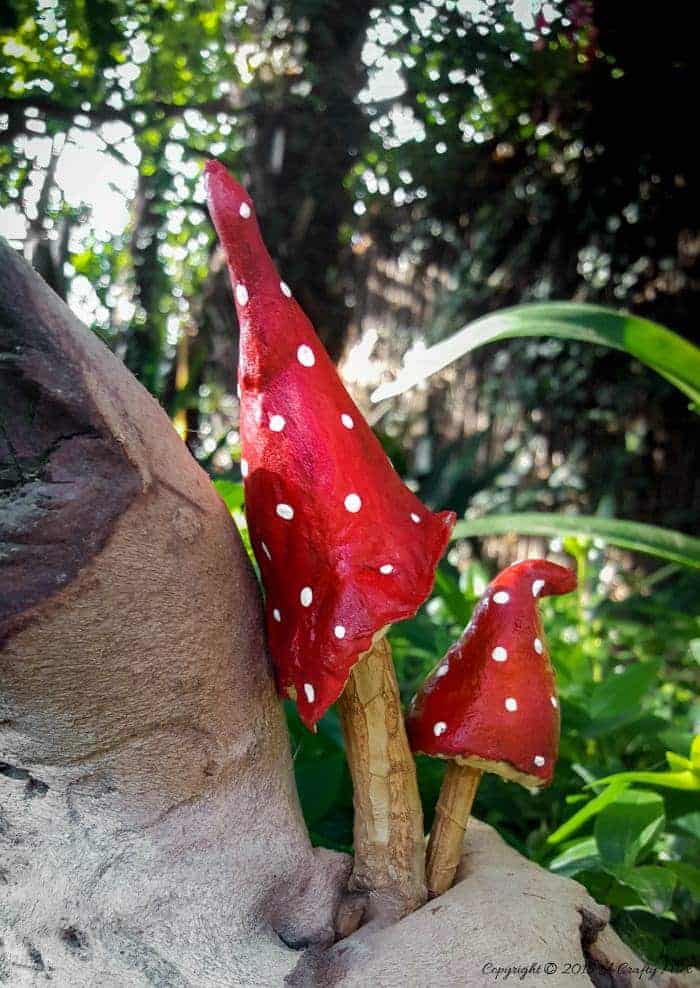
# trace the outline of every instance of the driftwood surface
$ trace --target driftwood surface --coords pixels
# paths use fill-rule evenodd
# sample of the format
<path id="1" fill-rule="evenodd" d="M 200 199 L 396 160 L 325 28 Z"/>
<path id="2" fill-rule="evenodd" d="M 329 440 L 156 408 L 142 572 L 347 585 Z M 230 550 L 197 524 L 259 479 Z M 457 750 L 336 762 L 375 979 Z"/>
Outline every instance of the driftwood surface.
<path id="1" fill-rule="evenodd" d="M 296 796 L 288 738 L 264 646 L 259 588 L 226 508 L 155 402 L 107 349 L 6 245 L 0 242 L 0 984 L 21 988 L 52 982 L 62 988 L 207 988 L 211 986 L 351 985 L 404 986 L 489 985 L 505 980 L 496 967 L 554 963 L 558 971 L 527 977 L 536 986 L 689 984 L 660 974 L 636 980 L 617 964 L 641 965 L 607 926 L 607 913 L 576 883 L 556 878 L 509 850 L 491 829 L 470 821 L 459 884 L 397 924 L 380 929 L 372 925 L 333 945 L 336 915 L 351 869 L 347 856 L 311 847 Z"/>

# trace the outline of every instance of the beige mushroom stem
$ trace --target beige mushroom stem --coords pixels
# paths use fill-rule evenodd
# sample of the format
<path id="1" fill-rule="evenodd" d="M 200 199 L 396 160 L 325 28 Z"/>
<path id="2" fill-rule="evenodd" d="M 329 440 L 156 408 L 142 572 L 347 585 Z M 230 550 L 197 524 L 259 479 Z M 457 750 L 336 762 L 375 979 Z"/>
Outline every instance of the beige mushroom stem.
<path id="1" fill-rule="evenodd" d="M 414 762 L 406 735 L 397 682 L 389 642 L 381 637 L 356 663 L 338 703 L 354 790 L 354 869 L 350 881 L 350 892 L 369 892 L 367 918 L 398 919 L 415 910 L 426 901 L 423 818 Z"/>
<path id="2" fill-rule="evenodd" d="M 463 851 L 463 840 L 474 800 L 482 774 L 480 770 L 451 759 L 448 763 L 435 812 L 434 822 L 430 835 L 427 852 L 426 875 L 428 890 L 431 897 L 439 895 L 451 888 Z"/>

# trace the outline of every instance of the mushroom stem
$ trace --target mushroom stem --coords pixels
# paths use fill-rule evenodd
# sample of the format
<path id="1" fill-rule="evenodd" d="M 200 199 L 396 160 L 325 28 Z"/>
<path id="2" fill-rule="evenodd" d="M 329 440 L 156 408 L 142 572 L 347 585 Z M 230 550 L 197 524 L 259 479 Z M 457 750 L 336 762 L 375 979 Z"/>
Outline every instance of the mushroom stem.
<path id="1" fill-rule="evenodd" d="M 478 769 L 449 760 L 435 812 L 434 821 L 428 844 L 426 870 L 427 886 L 431 897 L 439 895 L 451 888 L 462 855 L 463 839 L 482 772 Z"/>
<path id="2" fill-rule="evenodd" d="M 397 682 L 389 643 L 382 637 L 355 663 L 338 704 L 354 791 L 354 867 L 349 889 L 354 892 L 369 892 L 367 918 L 402 918 L 426 902 L 423 818 L 414 762 L 406 735 Z"/>

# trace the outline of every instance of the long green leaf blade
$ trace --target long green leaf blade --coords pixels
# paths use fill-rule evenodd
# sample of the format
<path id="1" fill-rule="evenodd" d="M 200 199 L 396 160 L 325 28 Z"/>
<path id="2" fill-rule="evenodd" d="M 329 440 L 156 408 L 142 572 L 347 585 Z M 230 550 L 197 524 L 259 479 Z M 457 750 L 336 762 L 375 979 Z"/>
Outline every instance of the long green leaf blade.
<path id="1" fill-rule="evenodd" d="M 550 538 L 567 536 L 600 538 L 609 543 L 626 549 L 651 555 L 693 568 L 700 568 L 700 540 L 676 531 L 642 523 L 592 516 L 526 512 L 522 513 L 489 515 L 484 517 L 459 521 L 453 531 L 453 538 L 465 538 L 513 533 L 528 535 L 539 535 Z"/>
<path id="2" fill-rule="evenodd" d="M 562 302 L 522 305 L 484 316 L 468 324 L 456 333 L 423 352 L 419 364 L 404 369 L 395 380 L 379 387 L 372 395 L 372 401 L 377 402 L 403 393 L 428 377 L 481 346 L 506 339 L 536 336 L 551 336 L 610 347 L 626 352 L 666 378 L 690 398 L 695 406 L 700 407 L 700 350 L 686 339 L 658 324 L 640 317 L 599 306 Z"/>

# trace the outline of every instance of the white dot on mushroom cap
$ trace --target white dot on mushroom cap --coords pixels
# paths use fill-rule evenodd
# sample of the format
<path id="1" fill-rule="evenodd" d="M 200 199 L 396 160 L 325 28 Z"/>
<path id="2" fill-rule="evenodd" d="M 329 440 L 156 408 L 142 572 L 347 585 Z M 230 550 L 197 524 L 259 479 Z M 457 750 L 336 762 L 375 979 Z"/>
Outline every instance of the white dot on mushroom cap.
<path id="1" fill-rule="evenodd" d="M 446 731 L 447 727 L 446 723 L 442 721 L 435 723 L 433 728 L 433 732 L 436 737 L 438 737 Z"/>
<path id="2" fill-rule="evenodd" d="M 537 597 L 541 591 L 544 586 L 545 581 L 540 579 L 534 581 L 532 585 L 532 593 L 533 597 Z"/>
<path id="3" fill-rule="evenodd" d="M 246 202 L 242 202 L 239 208 L 239 214 L 242 218 L 246 219 L 250 217 L 251 213 L 250 207 Z"/>
<path id="4" fill-rule="evenodd" d="M 273 617 L 276 622 L 281 622 L 281 615 L 280 611 L 276 608 L 274 609 L 273 610 Z"/>
<path id="5" fill-rule="evenodd" d="M 545 763 L 545 758 L 540 755 L 536 755 L 533 760 L 536 767 L 543 767 Z"/>
<path id="6" fill-rule="evenodd" d="M 508 593 L 504 591 L 499 591 L 494 594 L 493 599 L 495 603 L 500 604 L 507 604 L 510 598 Z"/>
<path id="7" fill-rule="evenodd" d="M 414 512 L 412 512 L 410 516 L 413 522 L 417 524 L 421 522 L 420 516 Z"/>
<path id="8" fill-rule="evenodd" d="M 240 306 L 246 305 L 248 301 L 248 292 L 244 284 L 239 284 L 236 286 L 235 293 L 236 300 Z"/>
<path id="9" fill-rule="evenodd" d="M 248 477 L 249 467 L 248 463 L 246 459 L 242 459 L 240 463 L 240 468 L 242 477 Z"/>
<path id="10" fill-rule="evenodd" d="M 309 607 L 313 600 L 313 592 L 310 587 L 306 586 L 301 590 L 300 595 L 300 601 L 303 607 Z"/>
<path id="11" fill-rule="evenodd" d="M 556 697 L 552 696 L 551 695 L 550 699 L 552 706 L 556 709 L 558 706 L 558 702 Z"/>
<path id="12" fill-rule="evenodd" d="M 493 660 L 497 662 L 504 662 L 507 660 L 508 656 L 507 650 L 502 646 L 496 646 L 492 651 L 491 655 Z"/>
<path id="13" fill-rule="evenodd" d="M 309 703 L 313 703 L 315 696 L 315 691 L 313 685 L 309 683 L 304 683 L 304 692 L 307 699 Z"/>
<path id="14" fill-rule="evenodd" d="M 355 513 L 359 512 L 362 506 L 361 498 L 355 493 L 348 494 L 344 501 L 344 505 L 347 511 L 351 513 Z"/>
<path id="15" fill-rule="evenodd" d="M 297 351 L 297 359 L 302 366 L 311 367 L 315 365 L 315 357 L 313 352 L 309 346 L 302 344 Z"/>
<path id="16" fill-rule="evenodd" d="M 341 625 L 337 625 L 334 629 L 334 634 L 336 638 L 341 639 L 345 638 L 346 631 L 345 627 Z"/>
<path id="17" fill-rule="evenodd" d="M 270 551 L 267 545 L 263 540 L 261 543 L 261 547 L 268 560 L 271 560 L 272 558 Z"/>
<path id="18" fill-rule="evenodd" d="M 393 564 L 383 564 L 380 568 L 380 574 L 387 575 L 391 574 L 394 570 Z"/>
<path id="19" fill-rule="evenodd" d="M 293 519 L 294 515 L 294 510 L 289 504 L 281 503 L 276 506 L 276 514 L 281 518 L 285 520 L 289 520 Z"/>
<path id="20" fill-rule="evenodd" d="M 514 712 L 518 709 L 518 705 L 516 699 L 512 697 L 508 697 L 505 701 L 505 708 L 510 712 Z"/>
<path id="21" fill-rule="evenodd" d="M 341 416 L 341 422 L 344 427 L 349 430 L 354 428 L 354 421 L 350 415 L 343 413 Z"/>
<path id="22" fill-rule="evenodd" d="M 436 676 L 441 677 L 445 675 L 449 672 L 449 666 L 446 662 L 438 668 L 436 672 Z"/>
<path id="23" fill-rule="evenodd" d="M 280 432 L 284 430 L 286 423 L 284 417 L 278 414 L 274 414 L 269 417 L 269 426 L 272 432 Z"/>
<path id="24" fill-rule="evenodd" d="M 542 642 L 539 638 L 535 638 L 533 644 L 536 652 L 541 655 L 543 652 L 543 646 Z"/>
<path id="25" fill-rule="evenodd" d="M 292 293 L 290 288 L 284 281 L 280 281 L 280 289 L 286 297 L 291 297 Z"/>

